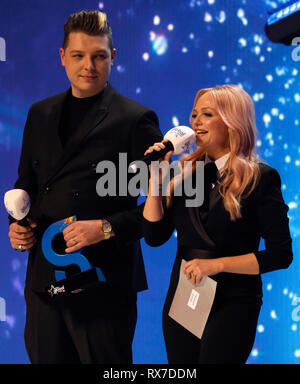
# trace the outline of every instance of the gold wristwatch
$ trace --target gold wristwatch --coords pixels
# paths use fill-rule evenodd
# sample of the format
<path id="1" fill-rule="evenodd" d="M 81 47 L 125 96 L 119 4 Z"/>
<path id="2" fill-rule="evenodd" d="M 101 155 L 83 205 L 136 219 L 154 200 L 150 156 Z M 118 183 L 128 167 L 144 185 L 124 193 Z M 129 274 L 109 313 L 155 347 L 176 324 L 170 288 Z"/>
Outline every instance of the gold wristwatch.
<path id="1" fill-rule="evenodd" d="M 111 239 L 110 238 L 112 234 L 112 227 L 111 225 L 107 220 L 103 219 L 102 222 L 102 232 L 103 230 L 105 240 Z"/>

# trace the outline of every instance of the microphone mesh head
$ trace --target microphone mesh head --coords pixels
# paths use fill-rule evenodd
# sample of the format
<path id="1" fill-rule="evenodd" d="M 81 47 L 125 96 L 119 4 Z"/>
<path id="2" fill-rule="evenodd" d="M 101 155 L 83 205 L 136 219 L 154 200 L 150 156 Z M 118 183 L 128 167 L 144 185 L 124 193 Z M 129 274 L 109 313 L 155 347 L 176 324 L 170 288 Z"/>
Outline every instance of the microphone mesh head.
<path id="1" fill-rule="evenodd" d="M 195 145 L 196 139 L 195 132 L 190 127 L 184 126 L 177 126 L 168 131 L 164 137 L 164 138 L 168 140 L 173 144 L 174 148 L 174 154 L 180 154 L 187 151 L 194 143 Z"/>
<path id="2" fill-rule="evenodd" d="M 4 196 L 4 203 L 7 211 L 14 219 L 18 220 L 22 220 L 28 213 L 30 209 L 30 198 L 28 194 L 25 190 L 19 189 L 14 189 L 6 192 Z"/>

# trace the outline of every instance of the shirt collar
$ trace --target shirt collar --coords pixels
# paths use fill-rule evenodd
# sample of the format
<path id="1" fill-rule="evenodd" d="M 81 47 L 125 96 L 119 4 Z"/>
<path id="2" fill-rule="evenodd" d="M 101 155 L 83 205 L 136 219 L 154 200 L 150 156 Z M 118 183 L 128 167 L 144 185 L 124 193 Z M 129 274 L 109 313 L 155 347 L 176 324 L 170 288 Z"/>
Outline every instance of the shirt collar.
<path id="1" fill-rule="evenodd" d="M 224 155 L 216 160 L 215 159 L 215 164 L 219 172 L 220 171 L 224 168 L 224 167 L 227 160 L 230 154 L 231 153 L 228 153 Z M 205 164 L 212 162 L 212 161 L 206 153 L 205 158 Z"/>

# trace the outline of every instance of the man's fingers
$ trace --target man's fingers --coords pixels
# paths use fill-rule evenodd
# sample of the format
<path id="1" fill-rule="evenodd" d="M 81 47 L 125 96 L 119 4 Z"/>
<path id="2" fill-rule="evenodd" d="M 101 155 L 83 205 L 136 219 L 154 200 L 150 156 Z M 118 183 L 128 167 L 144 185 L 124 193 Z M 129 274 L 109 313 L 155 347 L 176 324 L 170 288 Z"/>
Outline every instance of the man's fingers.
<path id="1" fill-rule="evenodd" d="M 78 235 L 76 231 L 73 230 L 70 232 L 65 233 L 63 230 L 63 236 L 66 243 L 68 242 Z"/>
<path id="2" fill-rule="evenodd" d="M 72 246 L 68 246 L 65 250 L 66 253 L 69 253 L 77 251 L 83 247 L 83 246 L 79 241 L 78 244 L 77 242 L 75 246 L 74 243 Z"/>
<path id="3" fill-rule="evenodd" d="M 78 223 L 74 222 L 72 223 L 65 228 L 62 233 L 63 233 L 64 239 L 66 235 L 70 234 L 70 232 L 74 231 L 76 228 L 76 223 L 78 226 Z"/>
<path id="4" fill-rule="evenodd" d="M 35 236 L 32 232 L 24 233 L 9 232 L 8 235 L 11 241 L 20 242 L 26 242 L 33 241 L 34 238 L 35 240 Z"/>
<path id="5" fill-rule="evenodd" d="M 80 240 L 76 238 L 72 238 L 67 241 L 65 239 L 67 247 L 70 248 L 68 247 L 73 247 L 78 245 L 79 242 L 80 244 Z"/>
<path id="6" fill-rule="evenodd" d="M 33 247 L 36 242 L 36 240 L 35 240 L 31 242 L 26 244 L 25 246 L 26 250 L 27 250 Z"/>
<path id="7" fill-rule="evenodd" d="M 17 250 L 26 250 L 30 249 L 36 242 L 36 241 L 34 238 L 33 241 L 28 242 L 24 242 L 18 241 L 11 242 L 13 248 Z M 21 245 L 21 249 L 20 248 Z"/>
<path id="8" fill-rule="evenodd" d="M 13 232 L 9 232 L 9 237 L 13 239 L 20 240 L 28 240 L 32 238 L 34 238 L 34 234 L 31 230 L 30 232 L 24 233 Z"/>
<path id="9" fill-rule="evenodd" d="M 27 219 L 29 224 L 31 228 L 36 228 L 37 227 L 37 223 L 31 219 L 27 218 L 29 219 Z"/>
<path id="10" fill-rule="evenodd" d="M 37 241 L 36 240 L 34 237 L 32 237 L 28 239 L 19 239 L 15 238 L 11 239 L 11 244 L 15 247 L 16 244 L 18 246 L 20 244 L 26 246 Z"/>
<path id="11" fill-rule="evenodd" d="M 31 228 L 30 226 L 22 226 L 16 223 L 13 223 L 9 225 L 11 226 L 9 227 L 11 231 L 19 233 L 25 233 L 33 230 Z"/>

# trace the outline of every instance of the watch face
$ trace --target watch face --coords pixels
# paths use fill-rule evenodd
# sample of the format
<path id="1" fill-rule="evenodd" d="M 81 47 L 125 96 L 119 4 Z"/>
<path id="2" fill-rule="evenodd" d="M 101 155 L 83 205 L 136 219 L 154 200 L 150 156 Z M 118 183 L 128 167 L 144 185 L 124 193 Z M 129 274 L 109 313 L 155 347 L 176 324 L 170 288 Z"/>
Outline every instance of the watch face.
<path id="1" fill-rule="evenodd" d="M 104 233 L 110 233 L 112 230 L 111 224 L 109 222 L 105 221 L 103 221 L 102 225 L 102 229 Z"/>

